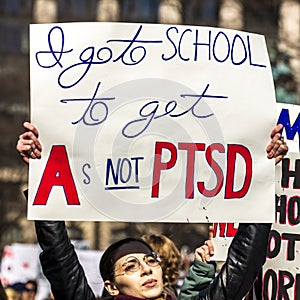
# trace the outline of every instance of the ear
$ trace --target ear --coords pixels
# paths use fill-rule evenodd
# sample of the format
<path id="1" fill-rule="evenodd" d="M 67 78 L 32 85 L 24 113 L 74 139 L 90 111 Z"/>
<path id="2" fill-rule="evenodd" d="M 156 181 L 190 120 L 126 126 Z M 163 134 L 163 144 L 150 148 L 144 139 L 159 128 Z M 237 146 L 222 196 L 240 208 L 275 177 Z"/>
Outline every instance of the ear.
<path id="1" fill-rule="evenodd" d="M 104 283 L 104 286 L 105 288 L 111 296 L 117 296 L 119 293 L 119 291 L 115 284 L 108 280 L 107 279 Z"/>

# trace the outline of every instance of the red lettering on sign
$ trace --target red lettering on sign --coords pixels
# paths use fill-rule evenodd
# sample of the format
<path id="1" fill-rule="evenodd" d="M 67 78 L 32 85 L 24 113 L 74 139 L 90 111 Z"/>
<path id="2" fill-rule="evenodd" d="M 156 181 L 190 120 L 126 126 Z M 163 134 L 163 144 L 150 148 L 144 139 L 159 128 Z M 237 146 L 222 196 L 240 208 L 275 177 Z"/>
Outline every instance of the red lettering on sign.
<path id="1" fill-rule="evenodd" d="M 193 199 L 194 197 L 194 176 L 195 156 L 195 151 L 201 151 L 205 150 L 205 144 L 201 143 L 179 143 L 178 148 L 181 150 L 187 150 L 187 158 L 186 177 L 185 198 L 189 199 Z"/>
<path id="2" fill-rule="evenodd" d="M 223 173 L 221 168 L 212 157 L 212 154 L 214 150 L 218 151 L 220 153 L 224 153 L 225 149 L 223 145 L 221 144 L 211 144 L 207 149 L 205 154 L 206 158 L 207 161 L 209 165 L 213 170 L 216 176 L 216 187 L 210 190 L 206 189 L 204 185 L 204 182 L 197 182 L 197 186 L 200 193 L 207 197 L 213 197 L 217 195 L 220 191 L 223 185 L 224 178 Z"/>
<path id="3" fill-rule="evenodd" d="M 213 152 L 216 151 L 219 153 L 225 153 L 225 149 L 223 145 L 218 143 L 212 144 L 206 148 L 204 143 L 178 143 L 178 149 L 187 151 L 186 177 L 185 186 L 185 199 L 194 199 L 194 181 L 196 157 L 196 151 L 205 151 L 205 157 L 208 164 L 216 175 L 216 185 L 211 189 L 207 189 L 204 182 L 201 181 L 197 182 L 198 191 L 206 197 L 213 197 L 219 194 L 224 184 L 224 174 L 225 172 L 213 157 Z M 241 145 L 228 145 L 227 162 L 227 168 L 226 183 L 224 197 L 226 199 L 237 198 L 241 198 L 245 196 L 249 190 L 252 178 L 252 158 L 249 150 L 245 147 Z M 151 197 L 159 197 L 161 171 L 173 168 L 177 160 L 177 149 L 174 144 L 167 142 L 156 142 L 155 149 L 155 156 L 153 172 L 152 190 Z M 242 157 L 245 163 L 245 172 L 243 185 L 238 191 L 234 190 L 235 174 L 236 163 L 238 154 Z M 162 160 L 162 155 L 163 149 L 170 151 L 170 159 L 164 163 Z"/>
<path id="4" fill-rule="evenodd" d="M 241 145 L 228 145 L 227 160 L 227 171 L 225 191 L 225 199 L 240 198 L 244 197 L 247 193 L 249 189 L 251 183 L 252 175 L 252 158 L 250 153 L 248 149 Z M 235 170 L 237 154 L 241 155 L 245 162 L 245 168 L 246 172 L 243 185 L 240 190 L 236 191 L 233 190 Z"/>
<path id="5" fill-rule="evenodd" d="M 171 168 L 175 165 L 177 158 L 177 152 L 176 145 L 175 147 L 172 143 L 166 142 L 156 142 L 155 151 L 155 157 L 153 173 L 152 190 L 152 195 L 150 195 L 154 198 L 157 198 L 159 194 L 159 189 L 161 170 L 166 170 Z M 167 162 L 163 162 L 161 161 L 162 155 L 162 150 L 167 148 L 170 152 L 171 156 L 170 155 L 170 160 Z"/>
<path id="6" fill-rule="evenodd" d="M 39 187 L 34 200 L 33 205 L 46 205 L 52 188 L 54 186 L 63 186 L 65 194 L 68 205 L 80 205 L 80 204 L 75 184 L 73 178 L 69 163 L 67 152 L 64 146 L 53 146 L 50 153 Z"/>

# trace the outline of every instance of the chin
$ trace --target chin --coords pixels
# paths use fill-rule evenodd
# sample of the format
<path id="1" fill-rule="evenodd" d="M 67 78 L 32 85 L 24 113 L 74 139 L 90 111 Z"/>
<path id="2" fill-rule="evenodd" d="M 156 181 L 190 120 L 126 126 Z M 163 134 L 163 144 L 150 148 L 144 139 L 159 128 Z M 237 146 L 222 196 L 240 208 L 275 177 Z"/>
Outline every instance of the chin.
<path id="1" fill-rule="evenodd" d="M 162 289 L 161 287 L 158 287 L 154 288 L 148 291 L 144 291 L 143 296 L 144 298 L 149 299 L 156 299 L 160 297 L 162 293 Z"/>

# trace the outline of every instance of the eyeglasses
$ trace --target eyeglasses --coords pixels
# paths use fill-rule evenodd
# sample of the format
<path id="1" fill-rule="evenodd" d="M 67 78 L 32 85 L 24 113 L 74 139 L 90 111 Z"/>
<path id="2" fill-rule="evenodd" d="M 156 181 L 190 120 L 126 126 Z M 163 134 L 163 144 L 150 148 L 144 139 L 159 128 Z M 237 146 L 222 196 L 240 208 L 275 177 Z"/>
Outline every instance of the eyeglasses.
<path id="1" fill-rule="evenodd" d="M 124 271 L 122 273 L 114 275 L 114 277 L 126 275 L 130 275 L 133 273 L 138 271 L 141 267 L 141 261 L 137 258 L 133 256 L 129 256 L 126 261 L 122 264 L 121 268 L 124 268 Z M 152 267 L 156 267 L 160 265 L 161 263 L 161 261 L 157 253 L 153 252 L 147 254 L 143 257 L 143 261 L 149 266 Z"/>

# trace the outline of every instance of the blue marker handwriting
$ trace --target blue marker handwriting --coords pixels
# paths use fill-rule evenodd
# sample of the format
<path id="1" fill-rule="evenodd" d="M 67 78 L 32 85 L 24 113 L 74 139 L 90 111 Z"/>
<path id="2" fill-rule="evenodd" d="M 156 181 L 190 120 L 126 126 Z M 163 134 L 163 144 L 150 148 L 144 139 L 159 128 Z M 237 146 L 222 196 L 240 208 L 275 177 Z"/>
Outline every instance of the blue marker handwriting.
<path id="1" fill-rule="evenodd" d="M 158 100 L 154 100 L 149 102 L 142 106 L 139 112 L 139 118 L 131 121 L 127 123 L 124 127 L 122 131 L 123 136 L 129 138 L 134 138 L 146 131 L 146 130 L 154 120 L 168 116 L 172 118 L 177 118 L 182 116 L 190 112 L 195 118 L 206 118 L 211 117 L 214 113 L 204 114 L 200 114 L 196 112 L 196 108 L 199 103 L 202 99 L 208 98 L 219 99 L 227 99 L 227 96 L 214 95 L 210 95 L 206 94 L 209 87 L 208 83 L 205 88 L 201 94 L 181 94 L 180 97 L 184 99 L 193 98 L 196 100 L 188 109 L 182 111 L 178 111 L 178 105 L 177 101 L 173 100 L 168 101 L 164 108 L 164 113 L 158 115 L 158 109 L 162 105 Z M 130 128 L 137 124 L 141 124 L 141 128 L 135 132 L 129 133 Z"/>
<path id="2" fill-rule="evenodd" d="M 74 87 L 82 81 L 89 73 L 91 69 L 109 63 L 119 63 L 130 68 L 144 62 L 153 49 L 153 47 L 159 48 L 157 59 L 165 63 L 175 60 L 186 62 L 210 61 L 220 63 L 229 63 L 235 66 L 244 65 L 251 67 L 266 68 L 265 64 L 256 61 L 255 52 L 252 45 L 250 35 L 246 34 L 235 33 L 233 37 L 228 35 L 223 29 L 209 30 L 204 33 L 196 27 L 167 26 L 166 29 L 158 39 L 153 38 L 149 39 L 146 38 L 143 30 L 146 25 L 141 25 L 137 24 L 137 28 L 132 37 L 124 38 L 111 38 L 106 40 L 103 45 L 98 46 L 87 44 L 84 49 L 75 49 L 70 46 L 72 40 L 66 36 L 62 25 L 60 26 L 56 25 L 49 30 L 47 40 L 48 44 L 47 49 L 40 50 L 35 53 L 35 58 L 39 67 L 48 69 L 53 68 L 59 68 L 59 72 L 57 78 L 57 82 L 60 87 L 65 89 Z M 78 58 L 75 53 L 79 53 Z"/>
<path id="3" fill-rule="evenodd" d="M 61 99 L 60 102 L 62 103 L 87 101 L 88 105 L 81 117 L 76 121 L 73 121 L 72 124 L 75 125 L 81 122 L 88 126 L 100 125 L 102 123 L 107 119 L 108 113 L 109 113 L 107 104 L 103 101 L 108 101 L 116 99 L 113 97 L 104 97 L 96 98 L 101 82 L 99 82 L 96 88 L 92 98 L 77 98 Z M 103 110 L 103 114 L 100 114 L 100 118 L 95 116 L 94 114 L 94 110 L 96 106 L 100 106 Z"/>
<path id="4" fill-rule="evenodd" d="M 140 108 L 138 118 L 128 122 L 123 128 L 122 131 L 123 136 L 127 138 L 134 138 L 145 132 L 150 125 L 157 119 L 163 118 L 168 116 L 172 118 L 178 118 L 187 114 L 187 113 L 191 113 L 194 118 L 206 118 L 211 117 L 214 113 L 204 114 L 197 112 L 197 107 L 201 100 L 206 98 L 217 99 L 227 99 L 227 96 L 217 95 L 211 95 L 207 93 L 210 84 L 207 84 L 201 94 L 182 94 L 179 96 L 183 99 L 195 99 L 195 102 L 191 106 L 184 110 L 179 110 L 177 100 L 170 100 L 165 104 L 163 113 L 158 113 L 159 108 L 164 105 L 158 100 L 150 100 Z M 77 121 L 73 121 L 72 124 L 75 125 L 81 122 L 87 126 L 92 126 L 99 125 L 105 122 L 109 115 L 108 101 L 116 100 L 116 97 L 97 97 L 97 95 L 101 82 L 99 82 L 96 88 L 92 98 L 61 99 L 60 103 L 76 102 L 87 101 L 88 105 L 82 115 Z M 95 107 L 100 105 L 103 111 L 97 118 L 94 114 Z M 142 127 L 137 130 L 131 128 L 136 128 L 137 123 Z"/>

